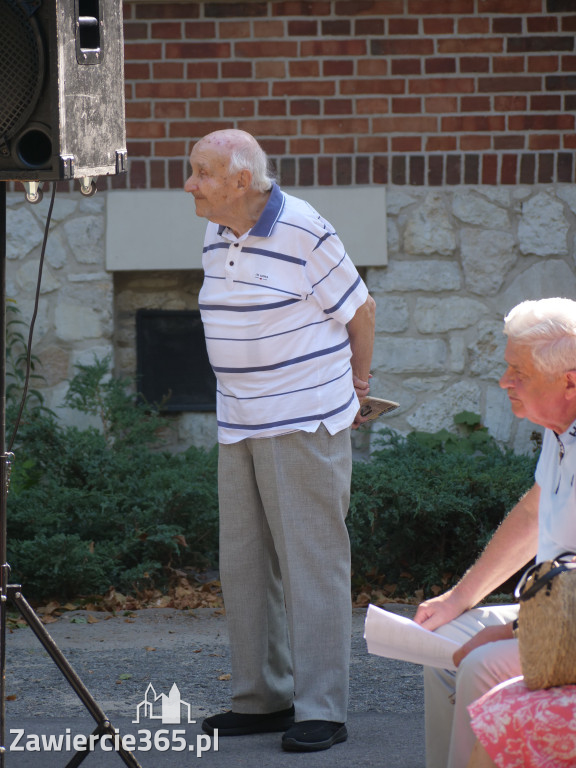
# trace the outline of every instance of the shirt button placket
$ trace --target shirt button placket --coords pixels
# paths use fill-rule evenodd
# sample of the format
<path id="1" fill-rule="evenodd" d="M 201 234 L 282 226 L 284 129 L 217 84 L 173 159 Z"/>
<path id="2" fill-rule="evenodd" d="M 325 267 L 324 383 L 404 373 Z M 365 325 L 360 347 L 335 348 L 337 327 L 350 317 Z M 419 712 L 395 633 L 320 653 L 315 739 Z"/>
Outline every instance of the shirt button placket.
<path id="1" fill-rule="evenodd" d="M 240 251 L 239 243 L 234 243 L 230 245 L 227 256 L 227 261 L 225 269 L 227 280 L 232 281 L 237 269 L 236 265 L 237 261 L 237 257 Z"/>

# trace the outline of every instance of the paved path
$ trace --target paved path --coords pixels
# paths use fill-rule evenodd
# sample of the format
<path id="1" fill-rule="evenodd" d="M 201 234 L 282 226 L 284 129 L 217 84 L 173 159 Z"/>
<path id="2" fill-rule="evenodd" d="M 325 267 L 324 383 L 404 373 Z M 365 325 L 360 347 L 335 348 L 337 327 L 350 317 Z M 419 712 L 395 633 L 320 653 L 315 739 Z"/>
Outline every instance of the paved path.
<path id="1" fill-rule="evenodd" d="M 95 700 L 123 737 L 132 737 L 136 743 L 133 752 L 142 768 L 190 768 L 196 764 L 210 768 L 358 768 L 424 768 L 422 668 L 368 655 L 363 638 L 364 610 L 354 609 L 348 742 L 315 754 L 291 754 L 281 751 L 279 733 L 219 739 L 217 752 L 199 729 L 202 717 L 230 708 L 230 671 L 225 619 L 209 608 L 188 612 L 169 609 L 149 609 L 112 617 L 107 614 L 76 611 L 66 614 L 46 628 Z M 7 633 L 6 768 L 64 768 L 74 755 L 73 738 L 90 735 L 95 722 L 31 630 L 27 627 Z M 182 699 L 190 705 L 190 718 L 198 722 L 169 725 L 143 716 L 135 723 L 138 703 L 142 702 L 151 683 L 157 695 L 168 694 L 175 683 Z M 99 747 L 81 763 L 88 768 L 124 766 L 123 760 L 113 752 L 103 752 Z M 61 736 L 62 750 L 45 751 L 41 737 L 57 745 Z M 409 615 L 414 611 L 406 606 L 389 606 L 393 610 Z"/>

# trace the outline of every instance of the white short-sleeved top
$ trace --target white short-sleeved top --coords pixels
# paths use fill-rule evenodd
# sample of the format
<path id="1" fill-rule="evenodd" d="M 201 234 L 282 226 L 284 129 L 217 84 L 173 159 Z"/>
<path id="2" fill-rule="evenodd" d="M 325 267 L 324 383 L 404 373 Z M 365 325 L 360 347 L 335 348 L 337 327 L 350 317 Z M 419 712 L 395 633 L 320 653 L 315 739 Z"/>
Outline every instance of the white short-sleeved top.
<path id="1" fill-rule="evenodd" d="M 541 489 L 539 512 L 539 533 L 537 562 L 553 559 L 565 551 L 576 551 L 576 421 L 566 432 L 558 436 L 549 429 L 545 430 L 542 449 L 535 475 L 536 481 Z"/>
<path id="2" fill-rule="evenodd" d="M 203 255 L 204 280 L 199 299 L 209 358 L 217 379 L 218 442 L 233 443 L 248 437 L 266 437 L 297 430 L 314 432 L 322 422 L 332 435 L 350 425 L 359 406 L 353 386 L 350 362 L 351 352 L 346 325 L 368 297 L 367 289 L 332 226 L 304 201 L 283 193 L 276 184 L 257 224 L 239 239 L 228 229 L 210 222 L 207 227 Z"/>

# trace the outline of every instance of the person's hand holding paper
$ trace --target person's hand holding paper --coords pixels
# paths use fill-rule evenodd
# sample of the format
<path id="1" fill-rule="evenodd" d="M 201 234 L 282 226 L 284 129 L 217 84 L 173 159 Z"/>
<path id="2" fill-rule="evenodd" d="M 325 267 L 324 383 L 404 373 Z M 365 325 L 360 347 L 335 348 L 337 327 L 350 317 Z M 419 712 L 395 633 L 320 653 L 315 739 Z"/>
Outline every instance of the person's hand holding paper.
<path id="1" fill-rule="evenodd" d="M 365 625 L 365 637 L 369 653 L 381 656 L 439 668 L 455 670 L 453 655 L 460 646 L 456 642 L 423 628 L 412 620 L 384 610 L 371 604 L 368 608 Z"/>

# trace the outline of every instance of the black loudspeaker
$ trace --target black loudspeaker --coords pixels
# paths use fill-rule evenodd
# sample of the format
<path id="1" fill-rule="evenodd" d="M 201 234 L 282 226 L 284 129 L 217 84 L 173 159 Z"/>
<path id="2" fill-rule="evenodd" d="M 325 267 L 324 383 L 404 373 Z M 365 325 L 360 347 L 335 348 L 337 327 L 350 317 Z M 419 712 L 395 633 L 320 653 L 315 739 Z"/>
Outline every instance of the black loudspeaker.
<path id="1" fill-rule="evenodd" d="M 79 179 L 90 180 L 101 175 L 117 174 L 126 171 L 126 150 L 124 97 L 122 0 L 0 0 L 0 179 L 29 181 Z"/>

